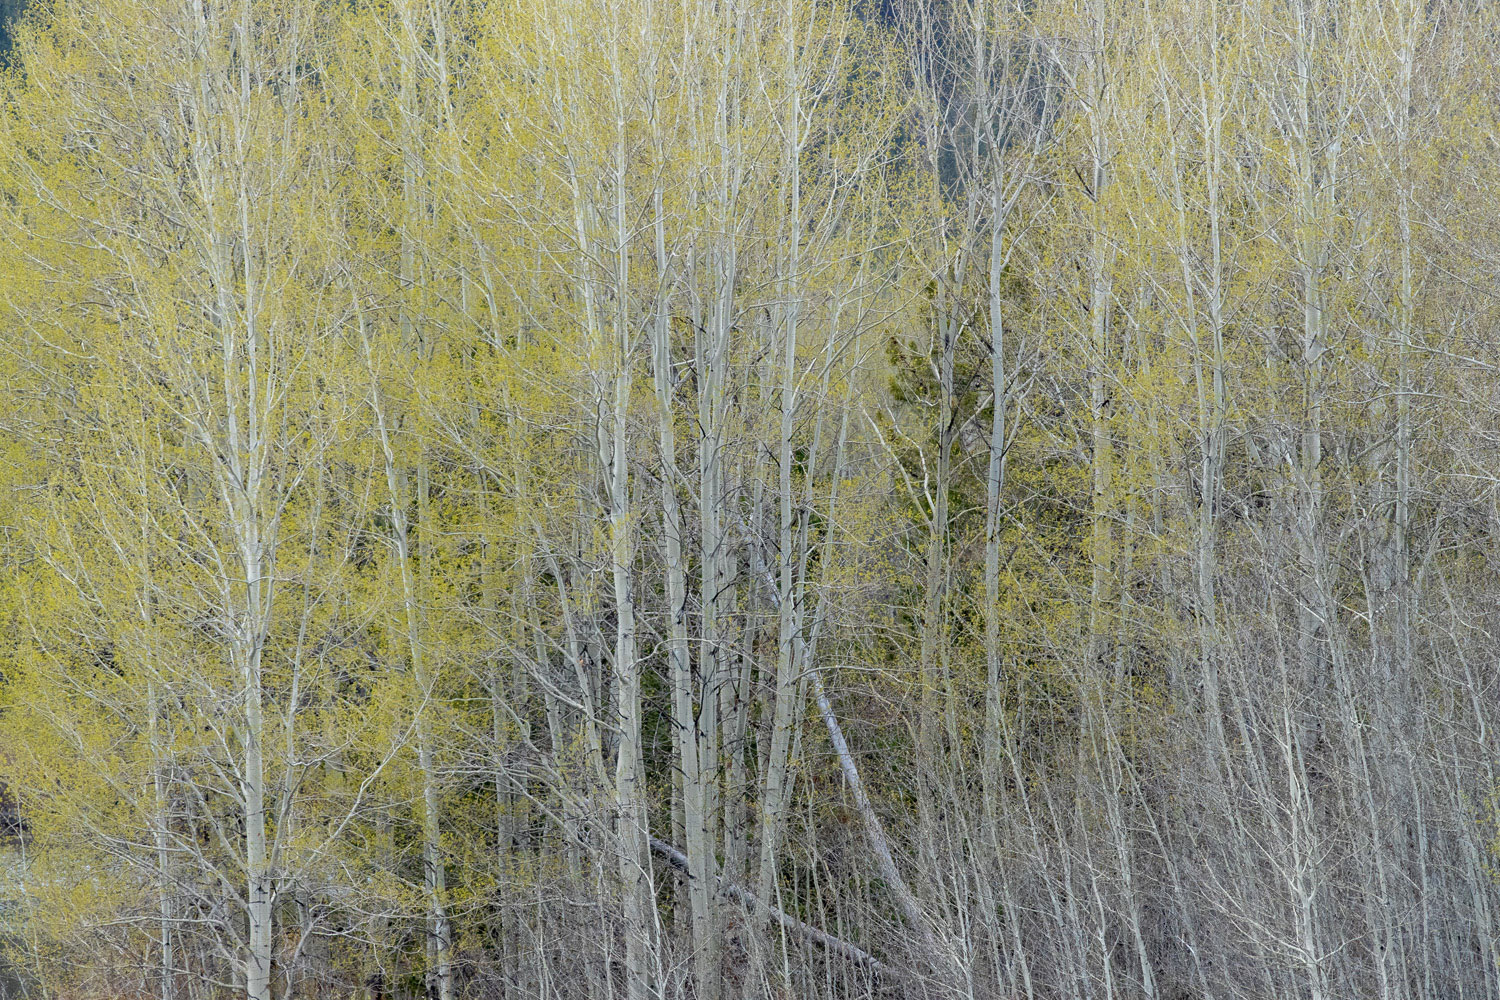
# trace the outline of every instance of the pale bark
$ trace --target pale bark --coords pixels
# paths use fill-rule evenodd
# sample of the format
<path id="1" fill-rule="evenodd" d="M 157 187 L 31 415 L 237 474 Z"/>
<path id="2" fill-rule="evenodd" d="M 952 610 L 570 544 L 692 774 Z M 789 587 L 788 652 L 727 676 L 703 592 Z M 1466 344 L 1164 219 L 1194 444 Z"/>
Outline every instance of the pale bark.
<path id="1" fill-rule="evenodd" d="M 920 939 L 927 953 L 935 958 L 942 955 L 927 918 L 896 864 L 877 813 L 864 788 L 856 762 L 847 745 L 818 672 L 814 669 L 811 673 L 811 682 L 816 700 L 864 828 L 865 836 L 881 874 L 889 886 L 908 926 Z"/>
<path id="2" fill-rule="evenodd" d="M 717 994 L 718 967 L 711 884 L 714 857 L 708 827 L 709 810 L 707 784 L 716 760 L 699 758 L 705 749 L 698 720 L 689 639 L 686 560 L 683 549 L 684 520 L 678 494 L 681 475 L 677 460 L 675 381 L 671 339 L 671 297 L 676 276 L 668 254 L 662 181 L 658 179 L 652 194 L 654 248 L 657 273 L 656 304 L 652 327 L 652 366 L 655 389 L 661 469 L 660 486 L 668 620 L 667 653 L 673 691 L 674 742 L 678 751 L 683 826 L 688 860 L 694 870 L 708 874 L 689 882 L 689 910 L 696 985 L 700 996 L 710 1000 Z M 701 590 L 705 636 L 699 670 L 707 680 L 716 651 L 709 649 L 708 636 L 712 593 L 706 586 Z M 666 164 L 658 99 L 652 99 L 652 133 L 658 163 Z M 705 578 L 709 575 L 713 557 L 705 547 L 702 554 Z M 711 694 L 705 689 L 702 700 L 705 707 L 711 703 Z M 700 494 L 705 512 L 711 496 Z"/>
<path id="3" fill-rule="evenodd" d="M 797 633 L 796 607 L 800 591 L 796 577 L 797 553 L 794 546 L 795 508 L 792 475 L 795 429 L 800 400 L 797 354 L 798 343 L 800 254 L 802 236 L 800 159 L 802 147 L 797 24 L 796 6 L 788 0 L 782 30 L 785 34 L 787 107 L 783 127 L 784 181 L 789 212 L 783 230 L 787 250 L 779 279 L 780 317 L 780 418 L 777 448 L 779 520 L 778 543 L 779 578 L 774 585 L 778 614 L 778 637 L 770 752 L 763 786 L 759 874 L 757 880 L 757 896 L 768 899 L 774 881 L 787 802 L 789 798 L 787 769 L 792 733 L 801 709 L 797 695 L 801 640 Z"/>
<path id="4" fill-rule="evenodd" d="M 631 303 L 627 148 L 626 125 L 628 112 L 623 89 L 621 53 L 621 10 L 613 9 L 610 23 L 611 93 L 616 120 L 610 181 L 613 188 L 611 286 L 614 302 L 611 335 L 601 354 L 609 367 L 605 382 L 610 394 L 607 413 L 608 427 L 601 421 L 599 459 L 605 475 L 609 509 L 610 559 L 616 617 L 614 664 L 616 715 L 619 730 L 615 778 L 620 843 L 619 874 L 625 889 L 625 916 L 627 992 L 631 1000 L 645 1000 L 653 991 L 649 956 L 653 925 L 644 764 L 642 758 L 641 664 L 638 660 L 634 584 L 634 533 L 637 528 L 630 491 L 629 423 L 632 382 L 629 361 L 632 334 L 628 312 Z"/>

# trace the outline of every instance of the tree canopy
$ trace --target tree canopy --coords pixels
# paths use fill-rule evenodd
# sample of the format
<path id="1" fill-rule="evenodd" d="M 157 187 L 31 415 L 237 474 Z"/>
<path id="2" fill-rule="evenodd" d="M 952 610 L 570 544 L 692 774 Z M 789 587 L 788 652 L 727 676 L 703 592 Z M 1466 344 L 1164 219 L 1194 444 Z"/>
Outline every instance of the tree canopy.
<path id="1" fill-rule="evenodd" d="M 1056 998 L 1500 998 L 1500 889 L 1492 874 L 1500 608 L 1500 357 L 1493 220 L 1500 215 L 1500 11 L 1460 0 L 380 0 L 46 0 L 18 21 L 0 100 L 0 777 L 5 790 L 4 945 L 33 995 L 78 998 Z"/>

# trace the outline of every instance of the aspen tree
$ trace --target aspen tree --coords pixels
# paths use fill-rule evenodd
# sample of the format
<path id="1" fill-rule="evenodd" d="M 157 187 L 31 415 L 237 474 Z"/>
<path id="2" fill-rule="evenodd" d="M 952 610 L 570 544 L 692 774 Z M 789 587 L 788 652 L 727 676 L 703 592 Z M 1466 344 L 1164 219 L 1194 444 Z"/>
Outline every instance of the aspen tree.
<path id="1" fill-rule="evenodd" d="M 1497 14 L 1460 2 L 817 2 L 288 5 L 273 0 L 56 0 L 20 28 L 0 124 L 0 775 L 6 785 L 0 899 L 7 949 L 50 996 L 822 996 L 1181 998 L 1500 996 L 1492 822 L 1496 592 L 1490 549 L 1500 533 L 1494 236 L 1500 118 L 1487 94 Z"/>
<path id="2" fill-rule="evenodd" d="M 1111 427 L 1113 408 L 1110 373 L 1111 345 L 1110 315 L 1113 308 L 1112 268 L 1115 249 L 1105 223 L 1109 198 L 1111 147 L 1111 118 L 1116 84 L 1106 69 L 1112 36 L 1110 13 L 1098 2 L 1078 11 L 1081 26 L 1079 42 L 1085 49 L 1074 82 L 1087 132 L 1087 176 L 1084 193 L 1089 202 L 1087 274 L 1088 285 L 1090 418 L 1092 493 L 1090 560 L 1092 565 L 1089 617 L 1089 669 L 1098 669 L 1107 653 L 1104 621 L 1112 595 L 1112 567 L 1115 547 L 1113 489 L 1115 459 Z"/>
<path id="3" fill-rule="evenodd" d="M 645 997 L 652 988 L 649 955 L 654 930 L 642 743 L 641 663 L 637 638 L 635 533 L 639 524 L 631 483 L 633 366 L 638 339 L 634 315 L 640 304 L 642 285 L 635 273 L 633 215 L 639 194 L 633 169 L 638 151 L 634 109 L 641 95 L 635 46 L 628 33 L 623 9 L 608 10 L 602 35 L 596 38 L 586 24 L 599 10 L 586 4 L 563 3 L 534 12 L 535 21 L 522 29 L 550 54 L 548 65 L 539 66 L 535 125 L 559 137 L 556 147 L 544 150 L 538 168 L 556 184 L 572 216 L 565 222 L 568 244 L 550 251 L 570 282 L 585 336 L 594 392 L 591 416 L 594 458 L 603 486 L 608 525 L 614 622 L 612 669 L 615 741 L 614 795 L 619 852 L 616 869 L 624 892 L 627 992 L 632 997 Z"/>
<path id="4" fill-rule="evenodd" d="M 120 498 L 172 561 L 169 589 L 153 583 L 140 597 L 175 615 L 179 631 L 196 618 L 205 646 L 223 656 L 228 674 L 198 662 L 204 678 L 175 681 L 172 698 L 215 704 L 222 717 L 195 715 L 213 736 L 198 764 L 218 773 L 198 776 L 181 794 L 224 854 L 218 863 L 199 857 L 237 915 L 219 943 L 234 950 L 244 993 L 269 1000 L 276 949 L 274 904 L 290 863 L 286 836 L 298 775 L 292 761 L 279 760 L 273 736 L 282 725 L 267 716 L 267 688 L 289 677 L 295 692 L 298 660 L 271 648 L 281 629 L 277 587 L 298 558 L 285 537 L 306 494 L 305 463 L 315 462 L 330 397 L 311 370 L 327 353 L 334 313 L 319 271 L 321 217 L 313 206 L 317 145 L 310 137 L 320 97 L 296 72 L 316 20 L 304 11 L 247 2 L 234 5 L 69 5 L 54 11 L 54 36 L 24 42 L 31 82 L 63 98 L 67 120 L 101 140 L 71 174 L 29 173 L 29 197 L 62 209 L 94 249 L 86 260 L 53 256 L 64 316 L 91 317 L 81 348 L 154 414 L 158 450 L 134 454 L 173 487 L 148 507 Z M 108 57 L 82 73 L 63 56 L 87 31 Z M 40 363 L 76 366 L 40 339 Z M 186 842 L 156 821 L 159 838 L 181 853 Z M 137 193 L 119 191 L 117 177 L 143 177 Z M 114 304 L 99 312 L 90 288 L 103 289 Z M 227 823 L 215 811 L 227 799 L 235 810 Z M 149 639 L 142 648 L 153 661 L 163 655 Z M 167 693 L 147 685 L 153 705 Z M 295 718 L 285 732 L 295 745 Z"/>
<path id="5" fill-rule="evenodd" d="M 664 125 L 670 125 L 674 139 L 684 131 L 680 98 L 664 88 L 667 54 L 659 40 L 669 25 L 656 22 L 659 11 L 651 10 L 643 28 L 649 39 L 647 93 L 654 180 L 651 195 L 653 250 L 657 284 L 651 330 L 652 374 L 656 394 L 664 567 L 666 575 L 668 651 L 673 697 L 673 721 L 679 761 L 686 868 L 690 875 L 688 902 L 695 985 L 699 995 L 711 1000 L 718 995 L 718 943 L 714 912 L 715 862 L 708 783 L 717 763 L 708 734 L 716 731 L 711 712 L 717 708 L 717 693 L 709 687 L 718 653 L 709 636 L 719 580 L 713 571 L 715 540 L 704 536 L 701 552 L 706 580 L 712 575 L 712 585 L 700 588 L 704 640 L 700 645 L 699 671 L 704 683 L 700 694 L 694 683 L 688 616 L 688 568 L 684 548 L 686 525 L 678 494 L 683 478 L 677 459 L 677 379 L 672 333 L 674 300 L 681 294 L 677 260 L 685 254 L 675 227 L 669 251 L 666 184 L 674 179 L 675 141 L 669 154 Z M 700 504 L 706 520 L 715 501 L 709 470 L 701 471 Z M 716 412 L 704 420 L 700 403 L 700 457 L 717 428 Z M 707 29 L 709 45 L 717 41 L 717 33 L 689 11 L 694 23 L 683 28 L 688 45 L 697 31 Z M 711 394 L 718 372 L 704 372 L 700 364 L 700 393 Z M 699 54 L 685 46 L 679 57 L 683 66 L 695 66 Z M 710 716 L 700 725 L 698 705 Z M 696 340 L 701 339 L 699 322 L 692 323 Z M 673 203 L 683 196 L 673 190 Z"/>
<path id="6" fill-rule="evenodd" d="M 792 738 L 802 707 L 802 686 L 797 676 L 800 648 L 798 612 L 804 595 L 799 582 L 797 554 L 807 549 L 793 545 L 797 537 L 793 477 L 795 419 L 798 412 L 798 289 L 794 283 L 801 270 L 802 218 L 801 159 L 804 141 L 799 81 L 799 21 L 795 4 L 787 2 L 781 18 L 772 22 L 783 36 L 782 86 L 777 92 L 784 103 L 779 114 L 782 139 L 781 196 L 787 215 L 778 219 L 778 235 L 786 255 L 776 262 L 779 306 L 775 318 L 778 340 L 773 343 L 773 355 L 779 363 L 779 422 L 776 451 L 778 513 L 776 607 L 779 616 L 771 742 L 761 802 L 760 861 L 756 894 L 769 899 L 775 874 L 787 802 L 788 762 Z"/>
<path id="7" fill-rule="evenodd" d="M 362 353 L 370 378 L 369 400 L 379 441 L 393 547 L 399 575 L 406 651 L 418 697 L 413 725 L 420 784 L 419 825 L 422 832 L 423 877 L 430 973 L 438 1000 L 450 1000 L 453 994 L 452 931 L 448 908 L 439 783 L 430 715 L 437 696 L 437 655 L 431 644 L 430 612 L 435 528 L 431 506 L 432 476 L 428 445 L 419 437 L 425 424 L 420 401 L 400 415 L 409 445 L 397 450 L 397 417 L 390 413 L 383 386 L 385 365 L 371 350 L 370 318 L 357 300 L 364 292 L 356 288 L 354 304 Z M 438 143 L 447 113 L 446 49 L 429 49 L 429 32 L 441 47 L 446 34 L 446 14 L 437 4 L 395 3 L 388 21 L 373 29 L 389 33 L 389 40 L 375 51 L 390 54 L 397 66 L 389 140 L 398 171 L 400 189 L 387 194 L 393 205 L 390 223 L 398 235 L 394 298 L 398 341 L 394 350 L 420 372 L 432 370 L 440 325 L 433 309 L 427 273 L 433 254 L 441 252 L 434 223 L 442 182 L 451 178 L 444 163 L 432 161 L 431 147 Z"/>

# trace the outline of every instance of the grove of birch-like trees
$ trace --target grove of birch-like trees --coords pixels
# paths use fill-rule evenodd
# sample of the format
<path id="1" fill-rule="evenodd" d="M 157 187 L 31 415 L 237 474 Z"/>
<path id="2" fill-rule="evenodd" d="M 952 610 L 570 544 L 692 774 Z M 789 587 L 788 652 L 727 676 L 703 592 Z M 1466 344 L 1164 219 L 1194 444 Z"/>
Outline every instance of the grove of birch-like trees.
<path id="1" fill-rule="evenodd" d="M 30 996 L 67 999 L 884 1000 L 1500 1000 L 1500 889 L 1493 852 L 1500 747 L 1500 7 L 1462 0 L 44 0 L 21 20 L 0 89 L 0 786 L 16 817 L 0 846 L 0 937 Z"/>

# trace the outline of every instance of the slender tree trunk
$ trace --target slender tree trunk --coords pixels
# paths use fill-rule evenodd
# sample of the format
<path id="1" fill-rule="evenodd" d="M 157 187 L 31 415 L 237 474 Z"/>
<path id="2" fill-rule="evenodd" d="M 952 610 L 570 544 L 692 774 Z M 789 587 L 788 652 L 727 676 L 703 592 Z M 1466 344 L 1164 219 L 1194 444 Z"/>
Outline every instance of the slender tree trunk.
<path id="1" fill-rule="evenodd" d="M 784 129 L 784 166 L 789 212 L 785 228 L 787 254 L 779 280 L 781 304 L 781 352 L 780 422 L 777 453 L 779 516 L 778 645 L 771 741 L 763 798 L 757 895 L 763 899 L 771 899 L 788 796 L 787 770 L 792 734 L 802 707 L 797 703 L 799 653 L 795 611 L 797 554 L 794 550 L 795 502 L 792 472 L 795 459 L 793 441 L 799 403 L 797 354 L 801 229 L 800 155 L 802 150 L 800 88 L 796 70 L 799 63 L 795 3 L 788 0 L 782 28 L 785 34 L 788 109 Z"/>
<path id="2" fill-rule="evenodd" d="M 438 1000 L 453 1000 L 452 935 L 447 909 L 446 866 L 441 847 L 441 812 L 434 758 L 427 717 L 427 706 L 434 697 L 434 682 L 425 646 L 425 634 L 417 574 L 430 573 L 430 558 L 424 558 L 414 567 L 409 538 L 411 525 L 406 511 L 407 473 L 397 465 L 378 387 L 372 384 L 372 405 L 377 408 L 392 521 L 392 530 L 402 582 L 402 598 L 412 672 L 421 699 L 413 729 L 421 781 L 420 817 L 427 916 L 427 947 L 432 961 L 431 975 Z M 402 347 L 417 363 L 426 360 L 425 337 L 418 331 L 413 313 L 418 282 L 416 258 L 419 234 L 425 231 L 426 172 L 416 130 L 421 117 L 417 79 L 417 61 L 423 54 L 419 40 L 425 33 L 408 1 L 404 0 L 397 6 L 400 19 L 400 118 L 403 206 L 399 284 Z M 419 444 L 415 466 L 418 545 L 425 551 L 430 529 L 428 508 L 429 480 L 425 446 Z M 366 340 L 367 360 L 374 378 L 375 369 Z"/>
<path id="3" fill-rule="evenodd" d="M 628 365 L 631 340 L 630 212 L 627 195 L 628 155 L 626 128 L 629 112 L 623 88 L 620 42 L 622 35 L 621 10 L 614 8 L 610 24 L 612 102 L 616 117 L 611 184 L 613 188 L 612 237 L 614 311 L 611 335 L 604 359 L 609 368 L 608 431 L 601 421 L 600 461 L 605 473 L 609 506 L 609 535 L 616 622 L 614 672 L 618 742 L 615 782 L 620 841 L 619 870 L 625 894 L 626 967 L 627 991 L 630 1000 L 644 1000 L 652 994 L 651 944 L 654 925 L 642 739 L 641 664 L 638 659 L 634 572 L 634 534 L 636 526 L 630 493 L 629 456 L 632 374 Z"/>
<path id="4" fill-rule="evenodd" d="M 984 646 L 986 670 L 985 727 L 983 776 L 986 819 L 992 827 L 998 822 L 996 813 L 1000 792 L 999 756 L 1002 743 L 1002 687 L 1004 679 L 1001 638 L 1001 583 L 1000 579 L 1001 505 L 1005 489 L 1005 456 L 1010 385 L 1007 372 L 1004 309 L 1001 287 L 1004 261 L 1003 239 L 1007 212 L 999 182 L 995 180 L 991 196 L 991 217 L 988 295 L 992 408 L 986 486 L 984 570 Z"/>

